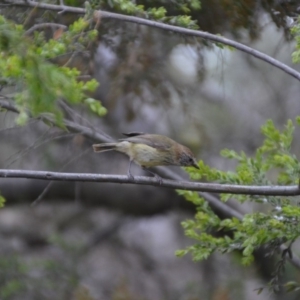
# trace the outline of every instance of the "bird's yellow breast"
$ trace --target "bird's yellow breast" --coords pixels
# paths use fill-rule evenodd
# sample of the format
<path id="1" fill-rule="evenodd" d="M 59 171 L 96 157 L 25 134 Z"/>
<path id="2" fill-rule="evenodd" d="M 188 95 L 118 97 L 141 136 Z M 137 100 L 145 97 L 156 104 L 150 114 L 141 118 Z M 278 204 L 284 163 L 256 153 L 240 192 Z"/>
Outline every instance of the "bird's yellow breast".
<path id="1" fill-rule="evenodd" d="M 136 143 L 132 143 L 127 141 L 123 141 L 119 143 L 116 150 L 123 153 L 127 154 L 130 158 L 132 160 L 136 163 L 142 166 L 147 167 L 152 167 L 165 164 L 164 153 L 150 146 L 143 144 Z"/>

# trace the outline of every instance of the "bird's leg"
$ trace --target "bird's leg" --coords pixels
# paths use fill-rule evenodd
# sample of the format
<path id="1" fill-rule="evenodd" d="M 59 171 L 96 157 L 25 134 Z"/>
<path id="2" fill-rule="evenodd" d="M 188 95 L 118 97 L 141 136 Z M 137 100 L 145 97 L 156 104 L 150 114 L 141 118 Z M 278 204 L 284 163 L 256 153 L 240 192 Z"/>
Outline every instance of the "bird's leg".
<path id="1" fill-rule="evenodd" d="M 130 171 L 132 162 L 132 160 L 129 161 L 129 162 L 127 174 L 129 179 L 134 180 L 134 176 L 132 175 Z"/>
<path id="2" fill-rule="evenodd" d="M 147 169 L 144 167 L 142 167 L 142 169 L 152 174 L 153 176 L 154 174 L 154 176 L 159 183 L 161 185 L 163 181 L 163 180 L 160 176 L 153 172 L 148 169 Z"/>

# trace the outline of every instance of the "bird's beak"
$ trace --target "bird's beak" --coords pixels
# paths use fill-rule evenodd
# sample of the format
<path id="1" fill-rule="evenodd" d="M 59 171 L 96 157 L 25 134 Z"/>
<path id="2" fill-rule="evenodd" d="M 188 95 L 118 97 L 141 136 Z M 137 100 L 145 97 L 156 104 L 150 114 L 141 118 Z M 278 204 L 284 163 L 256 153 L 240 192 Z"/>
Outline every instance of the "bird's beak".
<path id="1" fill-rule="evenodd" d="M 197 169 L 200 169 L 195 159 L 192 165 L 194 167 Z"/>

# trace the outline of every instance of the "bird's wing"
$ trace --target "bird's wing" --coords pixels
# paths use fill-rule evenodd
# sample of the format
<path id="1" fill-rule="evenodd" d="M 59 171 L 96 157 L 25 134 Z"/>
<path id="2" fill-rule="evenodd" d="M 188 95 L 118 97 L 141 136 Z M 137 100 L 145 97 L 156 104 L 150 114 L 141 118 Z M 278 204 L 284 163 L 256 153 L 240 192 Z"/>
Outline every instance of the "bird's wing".
<path id="1" fill-rule="evenodd" d="M 166 142 L 166 138 L 162 141 L 156 138 L 156 135 L 150 134 L 135 134 L 137 135 L 133 135 L 128 138 L 124 139 L 121 139 L 121 141 L 128 141 L 132 143 L 143 144 L 147 145 L 154 148 L 164 151 L 168 151 L 170 149 L 171 145 L 170 143 Z"/>

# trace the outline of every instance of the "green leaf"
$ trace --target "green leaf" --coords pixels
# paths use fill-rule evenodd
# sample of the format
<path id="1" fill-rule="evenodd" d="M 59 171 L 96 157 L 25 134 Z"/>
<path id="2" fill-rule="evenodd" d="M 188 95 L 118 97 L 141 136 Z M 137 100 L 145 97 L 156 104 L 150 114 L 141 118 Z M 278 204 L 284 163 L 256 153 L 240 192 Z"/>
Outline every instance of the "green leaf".
<path id="1" fill-rule="evenodd" d="M 188 250 L 177 250 L 175 253 L 175 254 L 177 257 L 181 257 L 187 254 L 188 252 Z"/>
<path id="2" fill-rule="evenodd" d="M 102 117 L 103 116 L 107 113 L 106 107 L 105 109 L 101 104 L 101 102 L 92 98 L 88 98 L 86 99 L 85 100 L 85 104 L 87 104 L 91 111 Z"/>
<path id="3" fill-rule="evenodd" d="M 251 265 L 254 260 L 254 256 L 252 255 L 248 256 L 244 256 L 242 259 L 242 264 L 246 266 L 247 266 Z"/>
<path id="4" fill-rule="evenodd" d="M 4 205 L 6 201 L 4 197 L 0 195 L 0 208 L 4 207 Z"/>

